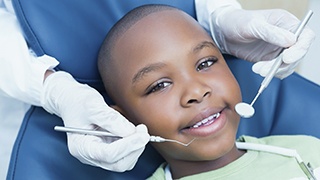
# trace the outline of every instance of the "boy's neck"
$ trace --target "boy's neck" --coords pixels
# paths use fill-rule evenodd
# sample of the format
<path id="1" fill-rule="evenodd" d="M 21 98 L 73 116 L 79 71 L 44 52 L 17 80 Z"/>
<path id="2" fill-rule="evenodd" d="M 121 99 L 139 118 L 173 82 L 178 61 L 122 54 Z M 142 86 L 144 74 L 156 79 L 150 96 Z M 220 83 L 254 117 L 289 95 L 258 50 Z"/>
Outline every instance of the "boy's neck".
<path id="1" fill-rule="evenodd" d="M 230 163 L 234 161 L 243 155 L 247 151 L 239 150 L 235 145 L 230 152 L 223 156 L 218 159 L 213 160 L 209 161 L 176 161 L 168 162 L 170 166 L 171 173 L 173 178 L 176 179 L 191 175 L 198 174 L 204 172 L 215 170 L 225 166 Z"/>

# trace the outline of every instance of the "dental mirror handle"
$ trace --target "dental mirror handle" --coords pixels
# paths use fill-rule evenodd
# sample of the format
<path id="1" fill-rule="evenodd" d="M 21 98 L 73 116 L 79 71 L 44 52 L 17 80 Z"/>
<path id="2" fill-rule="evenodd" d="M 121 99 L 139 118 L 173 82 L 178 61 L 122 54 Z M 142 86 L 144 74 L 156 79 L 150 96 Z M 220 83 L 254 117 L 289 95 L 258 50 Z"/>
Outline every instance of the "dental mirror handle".
<path id="1" fill-rule="evenodd" d="M 281 51 L 281 53 L 276 59 L 272 67 L 268 73 L 265 77 L 261 84 L 260 88 L 258 92 L 258 94 L 262 94 L 260 93 L 267 87 L 277 71 L 282 63 L 282 60 L 283 54 Z M 304 18 L 300 23 L 300 24 L 295 32 L 295 36 L 297 40 L 298 38 L 311 17 L 313 13 L 312 9 L 311 11 L 310 9 L 307 14 L 306 14 Z M 284 50 L 283 48 L 282 52 Z"/>
<path id="2" fill-rule="evenodd" d="M 261 94 L 263 90 L 267 87 L 275 75 L 277 71 L 282 63 L 282 60 L 283 54 L 280 54 L 276 59 L 272 67 L 261 83 L 260 89 L 259 89 L 258 93 Z"/>

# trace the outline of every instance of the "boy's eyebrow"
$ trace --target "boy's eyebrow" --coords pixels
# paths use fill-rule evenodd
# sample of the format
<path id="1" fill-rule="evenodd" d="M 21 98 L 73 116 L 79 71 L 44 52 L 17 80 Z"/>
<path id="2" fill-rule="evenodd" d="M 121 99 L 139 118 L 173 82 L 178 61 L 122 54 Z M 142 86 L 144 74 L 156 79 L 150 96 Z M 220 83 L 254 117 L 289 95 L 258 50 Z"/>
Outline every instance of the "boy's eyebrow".
<path id="1" fill-rule="evenodd" d="M 192 51 L 194 52 L 192 53 L 195 53 L 204 48 L 204 47 L 208 47 L 217 48 L 217 46 L 213 43 L 209 41 L 204 41 L 200 43 L 195 47 L 194 47 Z"/>
<path id="2" fill-rule="evenodd" d="M 146 66 L 140 69 L 134 76 L 132 80 L 132 84 L 134 84 L 142 78 L 146 74 L 161 68 L 165 66 L 165 64 L 163 63 L 155 63 Z M 209 41 L 204 41 L 200 43 L 195 47 L 194 47 L 192 51 L 195 53 L 206 47 L 217 48 L 217 46 L 213 43 Z"/>
<path id="3" fill-rule="evenodd" d="M 139 70 L 134 76 L 132 80 L 132 84 L 138 83 L 136 82 L 139 81 L 142 77 L 148 73 L 149 73 L 158 69 L 160 69 L 166 65 L 163 63 L 153 63 L 155 64 L 151 64 L 144 67 Z"/>

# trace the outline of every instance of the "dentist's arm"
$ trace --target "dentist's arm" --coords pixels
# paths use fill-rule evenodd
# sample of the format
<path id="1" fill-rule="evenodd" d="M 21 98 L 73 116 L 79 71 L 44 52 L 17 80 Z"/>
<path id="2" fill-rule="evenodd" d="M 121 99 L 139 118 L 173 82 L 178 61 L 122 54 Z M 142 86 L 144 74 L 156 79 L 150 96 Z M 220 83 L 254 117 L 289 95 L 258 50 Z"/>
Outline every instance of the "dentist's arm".
<path id="1" fill-rule="evenodd" d="M 1 29 L 0 38 L 0 91 L 1 93 L 29 104 L 40 106 L 40 97 L 44 79 L 44 75 L 47 70 L 53 68 L 58 65 L 58 61 L 53 58 L 48 56 L 36 57 L 30 52 L 23 36 L 21 30 L 20 26 L 16 18 L 14 13 L 11 13 L 4 8 L 0 8 L 0 25 Z"/>
<path id="2" fill-rule="evenodd" d="M 48 112 L 56 114 L 62 118 L 66 126 L 89 129 L 102 128 L 124 138 L 117 141 L 94 136 L 89 136 L 77 134 L 67 134 L 68 146 L 70 153 L 84 163 L 110 170 L 117 171 L 123 171 L 132 169 L 140 156 L 149 140 L 149 135 L 145 126 L 135 126 L 128 121 L 120 114 L 108 106 L 104 101 L 103 97 L 94 89 L 86 85 L 78 83 L 71 75 L 65 72 L 55 72 L 51 69 L 58 65 L 58 61 L 49 56 L 36 57 L 29 51 L 18 22 L 14 14 L 7 11 L 3 8 L 0 8 L 0 25 L 1 29 L 0 38 L 0 92 L 6 95 L 32 105 L 41 106 L 45 108 Z"/>
<path id="3" fill-rule="evenodd" d="M 273 59 L 278 56 L 282 48 L 289 48 L 284 51 L 283 62 L 285 63 L 279 70 L 276 75 L 278 78 L 284 78 L 293 73 L 299 61 L 301 61 L 307 52 L 315 36 L 314 32 L 308 28 L 307 26 L 297 40 L 292 32 L 296 29 L 300 22 L 295 16 L 284 10 L 275 9 L 269 10 L 243 10 L 240 4 L 235 0 L 196 0 L 196 5 L 198 20 L 204 27 L 211 31 L 213 38 L 220 48 L 223 53 L 227 53 L 255 63 L 253 66 L 253 71 L 258 74 L 265 76 L 271 67 L 274 61 Z"/>

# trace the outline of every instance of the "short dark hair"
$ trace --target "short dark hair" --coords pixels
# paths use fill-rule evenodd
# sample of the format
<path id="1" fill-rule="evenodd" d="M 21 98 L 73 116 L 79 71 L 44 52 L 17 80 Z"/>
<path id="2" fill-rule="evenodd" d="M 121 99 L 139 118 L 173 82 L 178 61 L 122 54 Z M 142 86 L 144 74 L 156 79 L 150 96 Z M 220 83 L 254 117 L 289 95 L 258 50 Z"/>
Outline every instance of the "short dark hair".
<path id="1" fill-rule="evenodd" d="M 114 47 L 118 40 L 129 28 L 135 24 L 140 20 L 145 17 L 153 13 L 162 11 L 167 10 L 176 10 L 178 9 L 171 6 L 155 4 L 146 5 L 140 6 L 134 9 L 129 12 L 118 21 L 111 29 L 106 36 L 100 49 L 98 57 L 98 68 L 105 87 L 110 97 L 114 100 L 113 93 L 113 81 L 117 81 L 114 76 L 114 73 L 112 65 L 113 57 L 112 52 Z"/>

